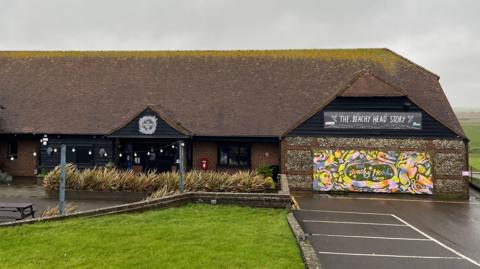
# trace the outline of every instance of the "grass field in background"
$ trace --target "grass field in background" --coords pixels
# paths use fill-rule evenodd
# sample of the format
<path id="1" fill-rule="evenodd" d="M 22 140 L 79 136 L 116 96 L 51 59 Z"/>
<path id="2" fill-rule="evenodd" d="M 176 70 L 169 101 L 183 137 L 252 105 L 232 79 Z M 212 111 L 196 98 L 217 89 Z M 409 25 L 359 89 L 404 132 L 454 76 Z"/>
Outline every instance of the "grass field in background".
<path id="1" fill-rule="evenodd" d="M 149 211 L 142 213 L 134 213 L 91 218 L 79 218 L 60 221 L 40 223 L 15 227 L 0 228 L 0 268 L 304 268 L 299 249 L 286 221 L 286 210 L 278 209 L 264 209 L 222 205 L 208 205 L 190 204 L 183 207 Z"/>
<path id="2" fill-rule="evenodd" d="M 469 148 L 470 152 L 469 156 L 470 166 L 471 166 L 476 170 L 480 170 L 480 122 L 474 121 L 465 121 L 461 123 L 463 127 L 466 134 L 470 141 L 469 144 Z"/>
<path id="3" fill-rule="evenodd" d="M 480 154 L 474 154 L 470 153 L 469 156 L 469 165 L 476 171 L 480 171 Z"/>

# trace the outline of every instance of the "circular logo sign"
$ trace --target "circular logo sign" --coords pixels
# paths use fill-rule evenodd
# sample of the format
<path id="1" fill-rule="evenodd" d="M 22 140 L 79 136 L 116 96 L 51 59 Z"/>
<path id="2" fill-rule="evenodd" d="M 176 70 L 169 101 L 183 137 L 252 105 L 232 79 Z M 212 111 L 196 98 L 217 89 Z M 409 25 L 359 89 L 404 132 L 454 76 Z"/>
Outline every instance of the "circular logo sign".
<path id="1" fill-rule="evenodd" d="M 157 125 L 157 117 L 153 116 L 144 116 L 139 119 L 139 132 L 144 134 L 148 134 L 149 135 L 155 133 Z"/>

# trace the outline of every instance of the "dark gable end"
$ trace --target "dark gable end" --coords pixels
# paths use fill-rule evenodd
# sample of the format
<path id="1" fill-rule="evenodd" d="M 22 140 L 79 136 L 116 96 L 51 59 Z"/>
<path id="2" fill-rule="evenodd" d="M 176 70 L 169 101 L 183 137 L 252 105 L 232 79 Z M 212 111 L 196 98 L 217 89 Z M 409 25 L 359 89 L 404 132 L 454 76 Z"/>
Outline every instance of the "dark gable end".
<path id="1" fill-rule="evenodd" d="M 424 109 L 408 95 L 408 91 L 396 87 L 368 71 L 364 70 L 355 75 L 352 80 L 339 90 L 335 97 L 304 117 L 294 127 L 285 132 L 283 136 L 321 136 L 325 135 L 336 136 L 365 136 L 374 135 L 394 137 L 422 137 L 465 138 L 462 128 L 453 128 L 440 121 L 429 112 Z M 325 128 L 324 112 L 417 112 L 421 114 L 423 124 L 421 130 L 369 129 L 343 129 Z M 458 122 L 457 118 L 453 119 Z"/>
<path id="2" fill-rule="evenodd" d="M 395 97 L 338 97 L 324 108 L 315 114 L 290 132 L 287 136 L 363 136 L 367 137 L 371 136 L 394 137 L 425 137 L 454 138 L 458 137 L 455 133 L 432 117 L 415 104 L 407 97 L 393 96 Z M 419 130 L 403 129 L 398 130 L 394 129 L 333 129 L 325 128 L 324 112 L 414 112 L 421 113 L 422 121 L 422 128 Z"/>
<path id="3" fill-rule="evenodd" d="M 157 113 L 154 109 L 148 107 L 120 127 L 115 130 L 108 136 L 114 138 L 186 138 L 190 136 L 187 130 L 182 130 L 180 126 L 170 123 L 171 120 L 161 113 Z"/>

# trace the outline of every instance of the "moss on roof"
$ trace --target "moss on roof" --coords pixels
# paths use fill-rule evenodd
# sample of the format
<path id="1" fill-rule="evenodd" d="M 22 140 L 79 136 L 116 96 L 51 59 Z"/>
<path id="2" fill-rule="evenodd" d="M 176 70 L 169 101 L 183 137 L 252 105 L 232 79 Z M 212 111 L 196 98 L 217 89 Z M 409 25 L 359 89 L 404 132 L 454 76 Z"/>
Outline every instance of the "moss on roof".
<path id="1" fill-rule="evenodd" d="M 386 71 L 395 72 L 400 64 L 403 65 L 414 66 L 433 74 L 419 66 L 388 49 L 384 48 L 363 48 L 361 49 L 302 49 L 280 50 L 213 50 L 157 51 L 0 51 L 0 57 L 7 58 L 22 58 L 26 59 L 39 58 L 157 58 L 180 57 L 194 57 L 207 58 L 211 57 L 232 58 L 269 58 L 288 59 L 297 58 L 316 59 L 324 61 L 340 60 L 352 62 L 356 62 L 365 61 L 380 64 Z"/>
<path id="2" fill-rule="evenodd" d="M 380 48 L 369 48 L 365 49 L 301 49 L 279 50 L 192 50 L 176 51 L 172 50 L 156 51 L 114 51 L 26 51 L 6 51 L 0 52 L 0 56 L 7 57 L 24 57 L 28 58 L 35 57 L 120 57 L 162 57 L 185 56 L 212 56 L 231 57 L 252 56 L 256 57 L 260 56 L 279 57 L 303 57 L 348 59 L 392 55 L 391 50 Z"/>

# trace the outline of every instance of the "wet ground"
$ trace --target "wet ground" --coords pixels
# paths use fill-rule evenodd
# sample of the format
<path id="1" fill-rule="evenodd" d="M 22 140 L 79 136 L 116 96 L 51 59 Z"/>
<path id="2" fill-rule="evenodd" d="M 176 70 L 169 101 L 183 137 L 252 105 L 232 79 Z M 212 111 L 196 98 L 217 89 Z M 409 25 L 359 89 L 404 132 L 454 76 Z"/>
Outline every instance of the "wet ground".
<path id="1" fill-rule="evenodd" d="M 312 234 L 309 238 L 324 268 L 480 268 L 480 193 L 472 188 L 470 201 L 439 201 L 413 196 L 407 196 L 364 194 L 352 194 L 343 196 L 303 192 L 293 193 L 301 209 L 294 213 L 305 232 Z"/>
<path id="2" fill-rule="evenodd" d="M 34 203 L 33 207 L 36 212 L 36 216 L 40 216 L 41 212 L 42 212 L 49 207 L 55 207 L 59 203 L 57 199 L 48 199 L 42 186 L 36 184 L 35 178 L 14 178 L 13 183 L 11 184 L 0 184 L 0 202 L 29 203 Z M 66 196 L 66 202 L 71 203 L 78 208 L 77 211 L 80 211 L 116 205 L 125 203 L 120 201 L 81 200 L 70 200 Z M 8 212 L 0 211 L 0 222 L 10 221 L 15 219 L 19 214 L 15 212 Z"/>

